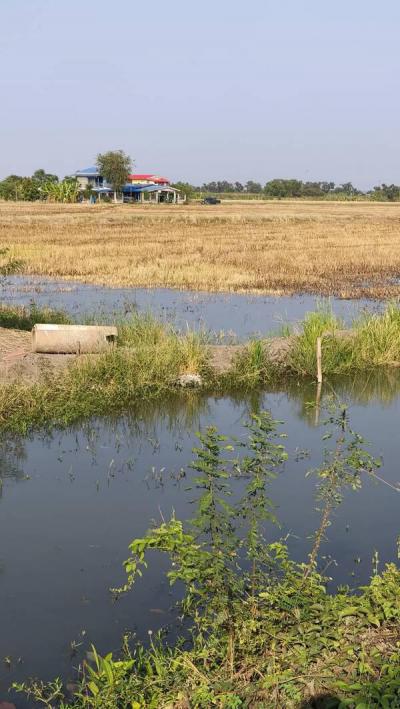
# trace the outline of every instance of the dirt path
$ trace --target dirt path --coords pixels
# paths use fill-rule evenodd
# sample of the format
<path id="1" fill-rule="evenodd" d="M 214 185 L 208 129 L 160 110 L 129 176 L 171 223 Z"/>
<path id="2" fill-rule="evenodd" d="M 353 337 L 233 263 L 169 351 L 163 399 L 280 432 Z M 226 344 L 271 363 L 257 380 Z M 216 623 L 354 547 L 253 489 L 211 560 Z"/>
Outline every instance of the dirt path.
<path id="1" fill-rule="evenodd" d="M 47 373 L 51 373 L 57 370 L 64 369 L 75 355 L 45 355 L 32 353 L 31 348 L 31 333 L 29 332 L 4 328 L 0 328 L 0 382 L 5 383 L 18 380 L 28 383 L 32 383 L 40 380 Z"/>

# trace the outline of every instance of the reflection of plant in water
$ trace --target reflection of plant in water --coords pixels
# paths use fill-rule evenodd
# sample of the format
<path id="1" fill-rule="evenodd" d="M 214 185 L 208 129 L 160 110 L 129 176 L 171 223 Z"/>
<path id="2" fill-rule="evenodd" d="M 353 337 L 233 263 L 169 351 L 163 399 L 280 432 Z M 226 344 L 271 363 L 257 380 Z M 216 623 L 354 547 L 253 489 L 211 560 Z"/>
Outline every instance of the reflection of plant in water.
<path id="1" fill-rule="evenodd" d="M 8 441 L 3 438 L 0 442 L 0 495 L 1 493 L 2 481 L 7 478 L 13 478 L 17 480 L 27 479 L 20 462 L 26 460 L 26 452 L 24 442 L 19 439 Z"/>
<path id="2" fill-rule="evenodd" d="M 374 475 L 378 464 L 364 449 L 362 438 L 351 430 L 345 408 L 329 410 L 323 465 L 314 473 L 318 479 L 318 497 L 322 516 L 307 563 L 292 562 L 284 541 L 268 542 L 265 537 L 266 521 L 275 521 L 272 504 L 267 495 L 268 485 L 287 458 L 276 423 L 266 411 L 250 417 L 245 440 L 229 440 L 210 427 L 201 437 L 192 468 L 196 471 L 191 490 L 197 513 L 187 524 L 173 517 L 130 544 L 130 557 L 125 564 L 127 584 L 116 593 L 130 589 L 147 564 L 147 555 L 155 551 L 166 554 L 170 562 L 168 579 L 183 586 L 182 612 L 191 625 L 191 637 L 168 648 L 160 638 L 151 641 L 148 650 L 139 645 L 132 651 L 125 647 L 127 658 L 120 661 L 96 656 L 94 666 L 86 668 L 77 693 L 67 706 L 82 707 L 184 707 L 232 709 L 236 707 L 276 707 L 292 709 L 317 692 L 328 693 L 344 706 L 398 706 L 400 701 L 399 641 L 400 601 L 400 571 L 392 564 L 379 576 L 376 557 L 371 584 L 355 594 L 344 588 L 333 595 L 326 594 L 326 580 L 317 571 L 321 547 L 333 510 L 340 502 L 345 488 L 358 489 L 365 474 Z M 37 699 L 45 696 L 46 687 L 37 684 L 18 687 Z"/>
<path id="3" fill-rule="evenodd" d="M 317 499 L 320 505 L 321 521 L 314 537 L 314 543 L 309 556 L 309 561 L 304 570 L 304 577 L 307 578 L 312 571 L 316 569 L 319 552 L 327 529 L 330 524 L 333 510 L 341 503 L 344 489 L 349 488 L 356 490 L 361 487 L 361 473 L 373 474 L 380 465 L 380 461 L 373 458 L 367 451 L 363 449 L 364 441 L 360 435 L 349 428 L 346 407 L 335 407 L 332 403 L 330 415 L 325 424 L 331 427 L 323 436 L 324 441 L 331 440 L 337 431 L 333 448 L 325 450 L 323 465 L 316 473 L 319 478 Z"/>

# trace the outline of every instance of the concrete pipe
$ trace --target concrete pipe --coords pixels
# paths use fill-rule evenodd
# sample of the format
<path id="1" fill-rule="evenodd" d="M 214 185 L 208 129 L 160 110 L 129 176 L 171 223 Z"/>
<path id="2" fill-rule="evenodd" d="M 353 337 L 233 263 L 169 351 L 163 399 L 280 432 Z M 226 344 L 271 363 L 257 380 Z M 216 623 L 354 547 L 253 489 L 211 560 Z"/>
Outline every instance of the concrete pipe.
<path id="1" fill-rule="evenodd" d="M 78 325 L 36 324 L 32 330 L 32 351 L 37 353 L 58 354 L 70 354 L 97 353 L 106 351 L 112 347 L 116 341 L 118 334 L 116 326 L 92 326 Z"/>

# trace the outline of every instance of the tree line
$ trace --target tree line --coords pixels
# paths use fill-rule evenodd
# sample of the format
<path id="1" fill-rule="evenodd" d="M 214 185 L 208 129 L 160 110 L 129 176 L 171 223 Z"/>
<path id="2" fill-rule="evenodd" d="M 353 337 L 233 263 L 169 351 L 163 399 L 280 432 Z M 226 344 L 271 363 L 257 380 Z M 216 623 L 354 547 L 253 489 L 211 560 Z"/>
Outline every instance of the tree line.
<path id="1" fill-rule="evenodd" d="M 75 202 L 83 198 L 89 199 L 92 193 L 92 189 L 89 184 L 85 189 L 80 188 L 79 182 L 75 176 L 66 176 L 61 182 L 56 174 L 47 173 L 43 168 L 36 170 L 31 177 L 23 177 L 16 175 L 10 175 L 0 182 L 0 199 L 19 201 L 29 201 L 46 200 L 56 202 Z M 97 155 L 96 165 L 100 173 L 112 187 L 114 194 L 114 201 L 116 201 L 118 193 L 126 182 L 132 166 L 132 159 L 121 150 L 116 150 Z"/>
<path id="2" fill-rule="evenodd" d="M 48 173 L 43 169 L 38 169 L 29 177 L 24 177 L 13 174 L 0 181 L 0 199 L 6 200 L 23 201 L 29 201 L 48 200 L 64 202 L 69 202 L 76 201 L 79 190 L 78 182 L 75 178 L 67 177 L 60 181 L 57 175 Z"/>
<path id="3" fill-rule="evenodd" d="M 174 186 L 182 190 L 189 198 L 204 193 L 218 194 L 257 195 L 261 198 L 273 198 L 277 199 L 290 198 L 306 198 L 310 199 L 343 198 L 347 199 L 364 197 L 381 201 L 400 201 L 400 186 L 395 184 L 375 186 L 372 190 L 364 191 L 357 188 L 350 182 L 337 185 L 332 181 L 303 181 L 295 179 L 273 179 L 264 184 L 251 180 L 244 183 L 239 182 L 219 181 L 214 181 L 197 186 L 191 184 L 187 182 L 177 182 Z"/>
<path id="4" fill-rule="evenodd" d="M 380 201 L 400 201 L 400 185 L 382 183 L 367 191 L 362 191 L 349 182 L 337 185 L 332 181 L 305 181 L 294 179 L 273 179 L 263 185 L 259 182 L 251 180 L 245 182 L 213 181 L 197 186 L 183 180 L 173 184 L 190 199 L 206 194 L 245 196 L 256 196 L 267 199 L 301 198 L 306 199 L 370 199 Z M 47 200 L 51 201 L 70 202 L 77 201 L 81 194 L 85 197 L 90 196 L 80 190 L 76 178 L 68 176 L 61 180 L 54 174 L 48 173 L 42 168 L 37 170 L 29 177 L 11 175 L 0 181 L 0 199 L 6 200 L 25 201 Z M 125 181 L 131 165 L 131 159 L 121 151 L 110 151 L 97 157 L 97 163 L 113 188 L 116 195 Z"/>

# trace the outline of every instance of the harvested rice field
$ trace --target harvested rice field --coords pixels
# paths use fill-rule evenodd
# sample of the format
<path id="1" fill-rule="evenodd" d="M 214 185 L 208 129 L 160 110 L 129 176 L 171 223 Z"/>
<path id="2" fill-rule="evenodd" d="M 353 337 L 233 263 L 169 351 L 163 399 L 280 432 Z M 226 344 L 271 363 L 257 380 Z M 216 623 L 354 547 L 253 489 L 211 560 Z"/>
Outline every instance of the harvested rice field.
<path id="1" fill-rule="evenodd" d="M 111 286 L 188 288 L 193 290 L 279 294 L 310 293 L 351 298 L 364 297 L 386 299 L 400 295 L 400 204 L 364 202 L 321 202 L 291 201 L 247 202 L 233 201 L 210 207 L 196 203 L 182 206 L 93 205 L 61 205 L 38 203 L 0 203 L 0 249 L 9 249 L 4 257 L 19 260 L 21 273 L 69 279 Z"/>

